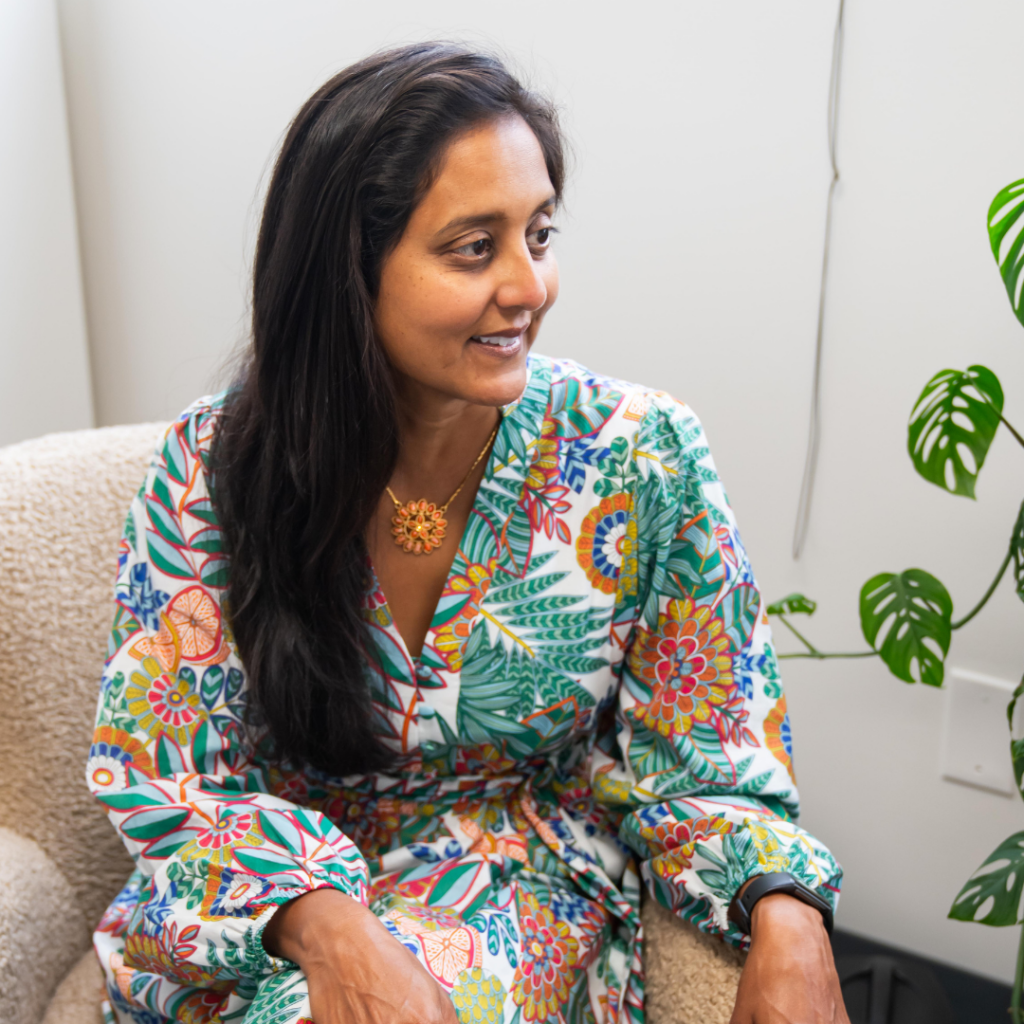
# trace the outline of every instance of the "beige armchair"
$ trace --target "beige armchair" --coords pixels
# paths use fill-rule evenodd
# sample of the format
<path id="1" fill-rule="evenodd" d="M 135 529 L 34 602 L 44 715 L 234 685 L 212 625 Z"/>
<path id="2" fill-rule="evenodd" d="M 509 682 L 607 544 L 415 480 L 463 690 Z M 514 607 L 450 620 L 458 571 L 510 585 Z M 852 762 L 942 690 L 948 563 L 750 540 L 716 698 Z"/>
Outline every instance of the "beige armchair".
<path id="1" fill-rule="evenodd" d="M 146 424 L 53 435 L 0 450 L 0 1020 L 8 1024 L 101 1024 L 102 977 L 90 944 L 90 931 L 132 867 L 121 843 L 85 787 L 84 770 L 109 622 L 117 541 L 130 498 L 140 484 L 162 424 Z M 727 1024 L 742 963 L 741 955 L 683 924 L 650 901 L 644 910 L 650 1024 Z"/>

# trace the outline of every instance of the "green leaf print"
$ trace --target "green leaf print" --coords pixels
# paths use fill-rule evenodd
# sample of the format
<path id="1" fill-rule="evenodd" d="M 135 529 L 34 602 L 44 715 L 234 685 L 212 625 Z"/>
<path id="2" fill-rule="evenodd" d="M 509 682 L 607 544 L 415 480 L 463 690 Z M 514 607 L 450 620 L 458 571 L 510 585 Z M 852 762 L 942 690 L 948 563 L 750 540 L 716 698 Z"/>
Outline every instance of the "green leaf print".
<path id="1" fill-rule="evenodd" d="M 646 778 L 666 772 L 678 766 L 679 762 L 678 754 L 670 742 L 647 728 L 634 724 L 634 733 L 629 745 L 629 757 L 637 778 Z"/>
<path id="2" fill-rule="evenodd" d="M 172 544 L 178 546 L 185 546 L 186 541 L 176 517 L 159 502 L 150 497 L 147 502 L 147 510 L 150 521 L 162 537 Z"/>
<path id="3" fill-rule="evenodd" d="M 163 449 L 163 456 L 169 477 L 181 485 L 188 483 L 188 472 L 184 453 L 176 430 L 172 429 L 168 434 Z"/>
<path id="4" fill-rule="evenodd" d="M 505 521 L 501 534 L 503 550 L 512 562 L 512 570 L 515 575 L 522 576 L 528 572 L 534 536 L 528 512 L 522 505 L 517 504 L 510 515 Z"/>
<path id="5" fill-rule="evenodd" d="M 221 552 L 223 536 L 222 531 L 215 527 L 206 527 L 194 534 L 189 540 L 189 547 L 209 554 Z"/>
<path id="6" fill-rule="evenodd" d="M 138 812 L 130 817 L 122 827 L 123 832 L 133 839 L 144 841 L 162 837 L 173 832 L 192 814 L 188 808 L 183 809 L 172 805 L 168 807 L 158 807 Z"/>
<path id="7" fill-rule="evenodd" d="M 288 1024 L 296 1018 L 298 1009 L 306 998 L 305 976 L 299 968 L 268 975 L 260 981 L 259 988 L 245 1016 L 245 1024 Z"/>
<path id="8" fill-rule="evenodd" d="M 200 691 L 203 704 L 208 710 L 212 710 L 216 705 L 224 684 L 225 675 L 223 670 L 218 664 L 207 668 L 203 675 Z"/>
<path id="9" fill-rule="evenodd" d="M 172 577 L 182 579 L 195 579 L 195 573 L 193 568 L 180 550 L 167 541 L 164 537 L 152 530 L 147 530 L 147 544 L 150 560 L 159 570 Z"/>
<path id="10" fill-rule="evenodd" d="M 226 559 L 218 555 L 214 555 L 203 562 L 200 572 L 200 578 L 205 585 L 212 588 L 222 588 L 227 586 L 229 578 L 229 564 Z"/>
<path id="11" fill-rule="evenodd" d="M 572 377 L 551 384 L 548 417 L 559 425 L 558 436 L 562 438 L 574 438 L 592 434 L 599 430 L 622 401 L 623 396 L 621 392 L 601 387 L 592 387 Z"/>
<path id="12" fill-rule="evenodd" d="M 1022 895 L 1024 891 L 1024 832 L 1018 832 L 1007 838 L 983 863 L 958 894 L 948 916 L 954 920 L 971 921 L 998 927 L 1022 923 L 1020 912 Z"/>
<path id="13" fill-rule="evenodd" d="M 713 727 L 706 723 L 698 723 L 693 725 L 689 733 L 680 739 L 676 745 L 683 765 L 695 779 L 706 782 L 719 784 L 734 781 L 734 768 L 723 748 L 722 739 Z"/>

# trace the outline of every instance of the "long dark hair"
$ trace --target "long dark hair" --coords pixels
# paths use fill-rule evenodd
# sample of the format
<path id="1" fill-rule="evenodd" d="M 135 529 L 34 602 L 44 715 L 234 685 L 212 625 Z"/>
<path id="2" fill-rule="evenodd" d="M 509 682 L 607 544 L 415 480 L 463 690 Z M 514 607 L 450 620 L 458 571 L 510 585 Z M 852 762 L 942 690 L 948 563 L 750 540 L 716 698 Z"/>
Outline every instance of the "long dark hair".
<path id="1" fill-rule="evenodd" d="M 436 173 L 446 147 L 458 133 L 497 117 L 519 115 L 538 137 L 556 195 L 560 196 L 565 176 L 562 143 L 553 106 L 523 88 L 497 58 L 449 44 L 426 43 L 379 53 L 348 68 L 328 81 L 303 105 L 287 133 L 270 182 L 258 239 L 254 268 L 251 348 L 219 419 L 213 452 L 213 496 L 231 562 L 228 602 L 230 620 L 249 679 L 249 723 L 269 738 L 273 759 L 338 775 L 384 769 L 395 757 L 397 742 L 373 714 L 367 661 L 374 658 L 362 609 L 369 571 L 363 535 L 394 468 L 398 447 L 392 372 L 374 332 L 374 307 L 382 265 Z"/>

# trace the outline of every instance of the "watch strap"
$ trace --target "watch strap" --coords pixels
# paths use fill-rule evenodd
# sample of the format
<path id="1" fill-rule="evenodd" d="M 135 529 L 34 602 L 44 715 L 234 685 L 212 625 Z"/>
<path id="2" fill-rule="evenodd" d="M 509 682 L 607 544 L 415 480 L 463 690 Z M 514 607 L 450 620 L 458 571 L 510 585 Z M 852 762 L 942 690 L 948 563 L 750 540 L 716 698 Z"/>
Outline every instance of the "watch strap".
<path id="1" fill-rule="evenodd" d="M 742 895 L 735 898 L 730 907 L 728 918 L 744 933 L 751 934 L 751 917 L 754 906 L 764 896 L 774 893 L 785 893 L 818 910 L 822 915 L 827 932 L 831 935 L 833 928 L 833 911 L 830 903 L 820 894 L 800 881 L 788 872 L 777 872 L 760 875 L 754 878 L 746 888 Z"/>

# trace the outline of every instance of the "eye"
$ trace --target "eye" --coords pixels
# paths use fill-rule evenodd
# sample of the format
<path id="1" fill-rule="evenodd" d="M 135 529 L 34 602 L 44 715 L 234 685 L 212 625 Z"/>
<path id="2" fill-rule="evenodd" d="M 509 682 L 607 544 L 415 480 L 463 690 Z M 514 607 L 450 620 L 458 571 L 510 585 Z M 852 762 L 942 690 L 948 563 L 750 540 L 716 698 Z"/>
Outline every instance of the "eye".
<path id="1" fill-rule="evenodd" d="M 481 259 L 487 257 L 490 253 L 493 245 L 491 239 L 484 237 L 472 241 L 452 250 L 453 253 L 466 258 L 475 259 Z"/>
<path id="2" fill-rule="evenodd" d="M 547 225 L 531 233 L 528 237 L 528 242 L 531 249 L 535 252 L 543 252 L 549 248 L 552 234 L 557 231 L 554 227 Z"/>

